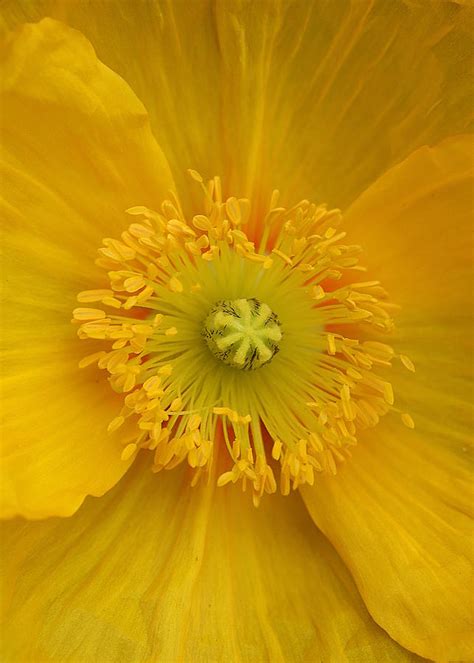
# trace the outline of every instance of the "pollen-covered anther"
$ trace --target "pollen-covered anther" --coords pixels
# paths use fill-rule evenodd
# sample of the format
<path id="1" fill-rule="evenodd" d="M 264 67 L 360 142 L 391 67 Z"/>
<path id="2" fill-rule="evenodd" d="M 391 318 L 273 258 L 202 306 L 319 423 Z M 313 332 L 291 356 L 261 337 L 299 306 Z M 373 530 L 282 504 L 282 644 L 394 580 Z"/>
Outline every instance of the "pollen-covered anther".
<path id="1" fill-rule="evenodd" d="M 143 449 L 149 450 L 154 473 L 187 462 L 193 486 L 204 477 L 213 478 L 219 486 L 240 483 L 244 491 L 249 487 L 256 506 L 263 494 L 277 491 L 276 470 L 282 494 L 316 481 L 318 473 L 336 474 L 338 465 L 348 459 L 362 429 L 375 426 L 388 412 L 396 412 L 405 426 L 414 428 L 412 416 L 397 409 L 388 372 L 395 358 L 411 373 L 416 369 L 408 356 L 396 354 L 389 344 L 370 340 L 370 333 L 383 334 L 393 330 L 393 305 L 378 280 L 360 280 L 359 245 L 345 245 L 340 212 L 303 200 L 290 207 L 280 206 L 278 190 L 272 194 L 267 211 L 252 210 L 249 199 L 224 196 L 218 176 L 206 183 L 196 171 L 189 172 L 203 193 L 203 206 L 188 217 L 175 196 L 163 202 L 159 212 L 139 205 L 127 210 L 134 220 L 118 239 L 105 239 L 96 262 L 107 274 L 105 286 L 79 293 L 73 320 L 78 326 L 78 338 L 94 342 L 90 353 L 79 362 L 81 368 L 95 365 L 106 372 L 112 389 L 123 397 L 122 406 L 108 426 L 108 433 L 118 439 L 117 453 L 128 463 Z"/>

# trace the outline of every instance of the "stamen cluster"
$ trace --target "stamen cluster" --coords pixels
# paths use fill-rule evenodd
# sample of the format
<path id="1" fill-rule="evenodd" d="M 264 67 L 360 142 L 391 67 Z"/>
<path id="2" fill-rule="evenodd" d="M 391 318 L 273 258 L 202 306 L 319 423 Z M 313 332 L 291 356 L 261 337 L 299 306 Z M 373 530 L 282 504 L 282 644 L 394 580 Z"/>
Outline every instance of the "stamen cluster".
<path id="1" fill-rule="evenodd" d="M 127 211 L 136 219 L 119 239 L 105 239 L 96 263 L 108 273 L 108 287 L 79 293 L 78 300 L 83 306 L 73 311 L 80 338 L 104 341 L 107 347 L 82 359 L 81 368 L 95 363 L 108 372 L 112 388 L 124 396 L 122 409 L 110 423 L 109 431 L 124 430 L 122 458 L 127 461 L 142 448 L 153 451 L 153 470 L 170 469 L 186 460 L 193 471 L 192 484 L 224 464 L 217 485 L 240 481 L 244 489 L 250 483 L 256 505 L 264 492 L 273 493 L 277 487 L 274 470 L 280 467 L 280 489 L 284 495 L 304 483 L 313 484 L 317 472 L 335 473 L 357 442 L 357 431 L 377 425 L 379 418 L 395 407 L 391 384 L 377 372 L 390 366 L 395 353 L 388 344 L 366 339 L 368 332 L 391 332 L 393 306 L 378 282 L 353 280 L 347 276 L 364 270 L 358 265 L 360 246 L 342 245 L 341 212 L 302 201 L 290 208 L 278 206 L 279 193 L 275 190 L 266 214 L 252 214 L 248 199 L 222 196 L 219 177 L 205 184 L 197 172 L 189 171 L 204 191 L 203 212 L 186 218 L 176 197 L 164 202 L 159 212 L 138 206 Z M 247 358 L 250 345 L 237 331 L 247 329 L 252 312 L 244 302 L 265 302 L 262 317 L 267 341 L 279 346 L 267 356 L 261 338 L 252 331 L 247 334 L 256 347 L 254 370 L 239 370 L 239 349 L 244 343 Z M 230 342 L 220 340 L 215 353 L 205 331 L 231 323 L 219 309 L 219 302 L 238 302 L 236 316 L 248 317 L 244 327 L 236 325 Z M 226 344 L 234 348 L 231 362 L 218 356 Z M 398 356 L 409 370 L 415 370 L 408 357 Z M 403 423 L 413 428 L 411 416 L 402 414 Z M 217 456 L 225 444 L 229 461 Z"/>

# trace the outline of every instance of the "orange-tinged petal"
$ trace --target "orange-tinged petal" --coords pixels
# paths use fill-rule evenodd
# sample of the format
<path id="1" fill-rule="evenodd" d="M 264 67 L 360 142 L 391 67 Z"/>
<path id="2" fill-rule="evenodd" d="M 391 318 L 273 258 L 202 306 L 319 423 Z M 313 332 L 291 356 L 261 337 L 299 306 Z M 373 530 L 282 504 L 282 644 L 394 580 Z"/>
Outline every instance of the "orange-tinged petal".
<path id="1" fill-rule="evenodd" d="M 151 113 L 154 131 L 170 160 L 177 183 L 188 193 L 187 167 L 195 168 L 205 176 L 221 175 L 232 192 L 268 201 L 273 187 L 280 188 L 291 201 L 301 197 L 344 207 L 389 166 L 399 161 L 421 144 L 434 142 L 454 132 L 464 131 L 472 121 L 471 7 L 445 2 L 424 3 L 395 0 L 288 2 L 255 2 L 238 0 L 178 2 L 173 3 L 87 0 L 55 0 L 33 3 L 24 0 L 8 0 L 2 8 L 6 23 L 25 20 L 25 16 L 47 14 L 58 17 L 84 32 L 98 50 L 99 57 L 127 80 Z"/>
<path id="2" fill-rule="evenodd" d="M 402 305 L 394 345 L 407 358 L 391 373 L 397 407 L 414 418 L 415 431 L 386 416 L 376 429 L 362 436 L 351 460 L 332 479 L 322 478 L 313 489 L 304 489 L 303 496 L 315 522 L 324 531 L 349 567 L 372 616 L 393 638 L 412 651 L 435 660 L 470 660 L 474 655 L 473 602 L 473 577 L 472 408 L 472 277 L 470 261 L 470 234 L 473 198 L 472 138 L 458 137 L 445 141 L 435 148 L 421 148 L 399 166 L 388 172 L 353 205 L 346 218 L 352 234 L 368 246 L 367 263 Z"/>
<path id="3" fill-rule="evenodd" d="M 363 246 L 365 254 L 363 259 L 389 292 L 392 299 L 402 306 L 401 321 L 407 316 L 426 314 L 441 316 L 452 312 L 464 316 L 471 313 L 472 293 L 472 257 L 471 236 L 474 201 L 474 137 L 470 135 L 452 136 L 434 147 L 424 146 L 410 155 L 406 160 L 383 175 L 345 213 L 345 225 L 351 237 Z"/>
<path id="4" fill-rule="evenodd" d="M 226 1 L 216 3 L 216 20 L 222 63 L 223 116 L 225 120 L 225 154 L 230 161 L 233 191 L 240 182 L 252 200 L 260 195 L 267 201 L 272 188 L 278 188 L 290 199 L 315 199 L 343 208 L 390 166 L 405 157 L 417 146 L 465 129 L 472 120 L 471 37 L 465 27 L 472 13 L 449 3 L 432 3 L 429 11 L 421 4 L 400 1 L 370 0 L 363 2 L 320 1 L 299 3 Z"/>
<path id="5" fill-rule="evenodd" d="M 120 460 L 121 446 L 115 435 L 107 435 L 107 424 L 116 414 L 117 402 L 93 368 L 79 370 L 78 364 L 84 353 L 70 319 L 76 303 L 76 293 L 100 282 L 99 271 L 92 262 L 103 236 L 116 235 L 127 223 L 125 209 L 136 203 L 157 205 L 172 184 L 168 166 L 149 129 L 146 111 L 122 79 L 98 61 L 91 46 L 81 34 L 48 18 L 39 24 L 26 26 L 8 38 L 3 46 L 2 131 L 2 265 L 3 271 L 1 336 L 3 363 L 1 371 L 3 428 L 2 443 L 2 516 L 20 514 L 34 518 L 52 515 L 68 515 L 76 510 L 86 494 L 102 494 L 119 479 L 130 463 Z"/>
<path id="6" fill-rule="evenodd" d="M 4 523 L 2 534 L 5 576 L 4 592 L 8 627 L 4 632 L 4 652 L 9 660 L 51 661 L 150 662 L 267 661 L 293 663 L 392 663 L 421 660 L 398 646 L 370 618 L 345 567 L 325 539 L 312 524 L 298 495 L 269 499 L 256 510 L 248 496 L 232 488 L 216 489 L 213 484 L 190 489 L 182 470 L 153 476 L 144 462 L 138 461 L 119 486 L 99 500 L 89 500 L 71 519 L 29 523 Z"/>

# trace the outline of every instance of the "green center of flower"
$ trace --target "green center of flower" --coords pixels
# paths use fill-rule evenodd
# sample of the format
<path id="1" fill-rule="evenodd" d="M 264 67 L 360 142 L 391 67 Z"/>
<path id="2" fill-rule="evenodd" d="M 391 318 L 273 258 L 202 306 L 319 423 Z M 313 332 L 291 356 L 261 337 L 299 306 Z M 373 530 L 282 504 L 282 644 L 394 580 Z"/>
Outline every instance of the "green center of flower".
<path id="1" fill-rule="evenodd" d="M 254 370 L 270 362 L 279 349 L 279 343 L 282 337 L 281 325 L 276 315 L 267 304 L 261 302 L 255 298 L 249 299 L 221 300 L 215 303 L 210 310 L 204 322 L 203 334 L 210 350 L 215 357 L 231 367 L 246 370 Z"/>

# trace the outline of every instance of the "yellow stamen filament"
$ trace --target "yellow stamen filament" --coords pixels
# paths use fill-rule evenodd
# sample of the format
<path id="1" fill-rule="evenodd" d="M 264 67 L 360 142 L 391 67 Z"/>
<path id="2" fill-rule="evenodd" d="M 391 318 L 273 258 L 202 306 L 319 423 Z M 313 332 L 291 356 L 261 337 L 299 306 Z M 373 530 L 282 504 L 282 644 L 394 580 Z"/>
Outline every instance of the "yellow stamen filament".
<path id="1" fill-rule="evenodd" d="M 243 489 L 251 485 L 254 504 L 278 488 L 274 470 L 280 468 L 280 490 L 284 495 L 304 484 L 313 484 L 318 473 L 336 474 L 338 465 L 350 456 L 360 430 L 377 425 L 382 416 L 395 409 L 393 389 L 385 374 L 396 356 L 409 371 L 415 371 L 411 360 L 380 341 L 363 340 L 370 332 L 387 333 L 393 329 L 392 306 L 378 281 L 357 281 L 359 246 L 344 245 L 340 211 L 302 201 L 288 209 L 278 205 L 279 193 L 274 191 L 267 213 L 256 215 L 247 199 L 232 197 L 223 200 L 219 177 L 206 183 L 196 170 L 189 173 L 203 190 L 204 206 L 188 219 L 176 198 L 164 202 L 159 212 L 139 206 L 127 210 L 135 219 L 119 239 L 105 239 L 96 263 L 107 272 L 110 287 L 81 292 L 73 315 L 80 338 L 103 342 L 105 348 L 83 357 L 81 368 L 94 364 L 107 371 L 112 390 L 123 394 L 123 408 L 109 424 L 109 432 L 127 438 L 120 457 L 128 461 L 142 448 L 153 452 L 153 472 L 172 468 L 185 461 L 194 470 L 192 484 L 213 473 L 220 450 L 227 449 L 227 467 L 217 479 L 218 486 L 241 482 Z M 415 425 L 409 414 L 403 413 L 400 420 L 411 429 Z"/>

